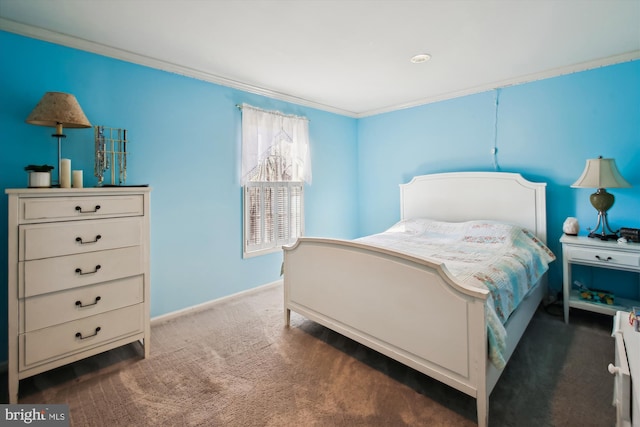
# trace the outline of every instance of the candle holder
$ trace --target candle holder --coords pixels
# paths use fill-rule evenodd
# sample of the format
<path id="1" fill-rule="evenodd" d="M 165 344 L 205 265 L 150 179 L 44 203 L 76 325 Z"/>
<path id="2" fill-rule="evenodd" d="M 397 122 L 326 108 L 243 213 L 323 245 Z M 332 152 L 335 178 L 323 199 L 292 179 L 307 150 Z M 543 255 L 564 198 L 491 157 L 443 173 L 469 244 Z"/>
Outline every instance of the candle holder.
<path id="1" fill-rule="evenodd" d="M 104 183 L 105 173 L 110 171 L 110 185 L 112 186 L 125 184 L 127 176 L 127 159 L 128 155 L 127 146 L 127 129 L 113 128 L 102 126 L 94 126 L 95 142 L 95 155 L 94 174 L 98 179 L 98 186 L 109 185 Z"/>

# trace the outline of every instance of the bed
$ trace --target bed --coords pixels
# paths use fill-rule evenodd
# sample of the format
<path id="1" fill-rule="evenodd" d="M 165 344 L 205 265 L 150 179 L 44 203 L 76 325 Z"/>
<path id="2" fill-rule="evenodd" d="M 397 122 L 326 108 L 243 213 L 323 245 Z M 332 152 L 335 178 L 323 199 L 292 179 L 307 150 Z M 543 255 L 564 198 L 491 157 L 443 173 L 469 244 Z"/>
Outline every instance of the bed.
<path id="1" fill-rule="evenodd" d="M 489 325 L 487 320 L 493 307 L 491 292 L 485 288 L 472 286 L 452 275 L 444 262 L 396 250 L 360 239 L 353 241 L 336 239 L 301 237 L 295 244 L 284 248 L 284 297 L 285 323 L 289 327 L 291 310 L 475 398 L 477 403 L 478 426 L 488 426 L 489 397 L 505 366 L 490 360 Z M 401 223 L 422 218 L 450 223 L 480 220 L 512 224 L 529 231 L 533 239 L 546 244 L 546 214 L 545 183 L 530 182 L 518 174 L 498 172 L 458 172 L 416 176 L 409 183 L 400 185 Z M 501 356 L 507 362 L 546 292 L 546 276 L 544 273 L 529 289 L 503 325 L 506 341 L 502 343 Z"/>

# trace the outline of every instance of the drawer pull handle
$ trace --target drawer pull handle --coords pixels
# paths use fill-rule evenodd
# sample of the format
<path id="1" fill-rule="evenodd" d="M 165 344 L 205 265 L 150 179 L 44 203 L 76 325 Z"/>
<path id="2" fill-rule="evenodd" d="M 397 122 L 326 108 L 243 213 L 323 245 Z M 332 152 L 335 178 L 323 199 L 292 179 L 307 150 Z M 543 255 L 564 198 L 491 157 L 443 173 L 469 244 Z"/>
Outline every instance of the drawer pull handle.
<path id="1" fill-rule="evenodd" d="M 598 256 L 600 255 L 595 255 L 596 258 L 601 261 L 608 261 L 612 260 L 612 257 L 608 256 L 606 259 L 602 257 Z"/>
<path id="2" fill-rule="evenodd" d="M 75 272 L 81 275 L 94 274 L 98 272 L 101 268 L 101 265 L 96 265 L 95 270 L 90 272 L 83 272 L 81 268 L 77 268 L 76 267 Z"/>
<path id="3" fill-rule="evenodd" d="M 101 297 L 99 296 L 97 296 L 94 302 L 89 304 L 83 305 L 81 301 L 79 300 L 75 302 L 75 305 L 79 307 L 80 308 L 88 307 L 96 305 L 101 299 Z"/>
<path id="4" fill-rule="evenodd" d="M 84 240 L 80 237 L 76 237 L 75 241 L 80 243 L 81 244 L 88 244 L 95 243 L 103 237 L 100 235 L 96 235 L 95 240 L 91 241 L 82 241 Z"/>
<path id="5" fill-rule="evenodd" d="M 96 213 L 101 207 L 100 205 L 96 205 L 94 209 L 95 210 L 89 211 L 84 211 L 81 206 L 76 206 L 75 209 L 77 211 L 80 213 Z"/>
<path id="6" fill-rule="evenodd" d="M 621 369 L 617 367 L 610 363 L 608 366 L 608 370 L 611 374 L 616 375 L 620 370 Z"/>
<path id="7" fill-rule="evenodd" d="M 101 329 L 101 327 L 96 327 L 95 329 L 95 333 L 91 335 L 85 336 L 83 336 L 81 332 L 77 332 L 75 335 L 75 337 L 80 339 L 81 340 L 82 340 L 96 336 Z"/>

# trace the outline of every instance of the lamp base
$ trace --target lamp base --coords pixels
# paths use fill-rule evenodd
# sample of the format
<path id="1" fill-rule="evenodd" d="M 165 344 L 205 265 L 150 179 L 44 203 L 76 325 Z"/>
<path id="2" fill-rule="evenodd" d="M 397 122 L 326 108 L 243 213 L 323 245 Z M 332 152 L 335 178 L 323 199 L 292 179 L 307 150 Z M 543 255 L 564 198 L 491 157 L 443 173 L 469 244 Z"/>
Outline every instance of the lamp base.
<path id="1" fill-rule="evenodd" d="M 590 232 L 588 237 L 593 238 L 598 238 L 602 240 L 618 240 L 618 231 L 613 231 L 609 226 L 607 218 L 607 212 L 599 209 L 598 214 L 598 221 L 596 225 L 595 229 L 588 228 Z"/>
<path id="2" fill-rule="evenodd" d="M 62 138 L 66 138 L 66 135 L 62 134 L 61 132 L 57 132 L 57 133 L 51 135 L 52 137 L 57 138 L 58 150 L 58 165 L 57 176 L 58 180 L 57 181 L 53 180 L 52 183 L 52 187 L 60 187 L 60 183 L 61 163 L 61 140 Z"/>
<path id="3" fill-rule="evenodd" d="M 592 232 L 591 231 L 588 235 L 589 238 L 597 238 L 604 241 L 611 240 L 617 240 L 619 235 L 615 234 L 607 234 Z"/>

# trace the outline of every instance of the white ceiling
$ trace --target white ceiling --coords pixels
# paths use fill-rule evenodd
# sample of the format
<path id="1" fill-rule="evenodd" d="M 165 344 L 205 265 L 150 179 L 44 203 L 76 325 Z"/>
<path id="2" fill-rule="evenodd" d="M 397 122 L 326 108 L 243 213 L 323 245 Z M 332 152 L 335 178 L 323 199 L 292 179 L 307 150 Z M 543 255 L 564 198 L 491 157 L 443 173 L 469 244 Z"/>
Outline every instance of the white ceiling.
<path id="1" fill-rule="evenodd" d="M 567 73 L 640 58 L 640 0 L 253 0 L 0 0 L 0 29 L 46 40 L 199 78 L 232 87 L 355 117 L 360 117 Z M 430 53 L 433 59 L 421 64 L 413 64 L 408 60 L 417 53 Z M 11 64 L 4 53 L 4 65 Z"/>

